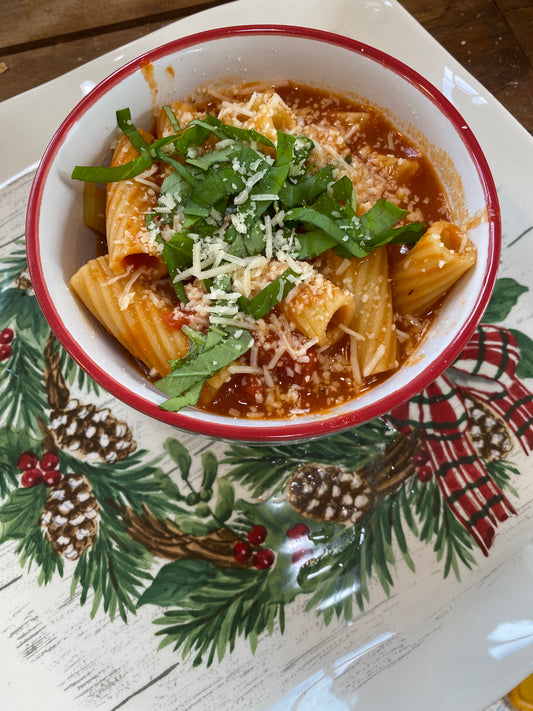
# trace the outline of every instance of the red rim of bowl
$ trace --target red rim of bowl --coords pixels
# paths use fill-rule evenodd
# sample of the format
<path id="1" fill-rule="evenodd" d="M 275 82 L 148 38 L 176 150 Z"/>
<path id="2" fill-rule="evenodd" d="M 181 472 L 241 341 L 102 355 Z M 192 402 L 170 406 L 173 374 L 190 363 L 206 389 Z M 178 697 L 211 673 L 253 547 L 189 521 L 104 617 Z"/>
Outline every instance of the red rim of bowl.
<path id="1" fill-rule="evenodd" d="M 91 377 L 110 393 L 135 409 L 153 418 L 193 433 L 230 440 L 253 442 L 285 442 L 325 436 L 366 422 L 384 414 L 419 392 L 443 372 L 455 359 L 467 343 L 478 324 L 488 303 L 495 281 L 499 263 L 501 232 L 499 204 L 495 185 L 486 159 L 475 137 L 461 115 L 444 95 L 422 76 L 399 60 L 366 44 L 337 34 L 296 26 L 270 25 L 247 25 L 215 29 L 180 38 L 149 51 L 129 62 L 103 80 L 75 106 L 56 132 L 42 157 L 33 182 L 28 205 L 26 231 L 28 265 L 33 286 L 42 311 L 53 331 L 68 352 Z M 389 68 L 421 91 L 450 121 L 461 138 L 478 172 L 486 203 L 490 242 L 483 287 L 470 314 L 444 352 L 406 385 L 393 393 L 352 412 L 318 418 L 311 423 L 291 419 L 274 421 L 272 426 L 254 427 L 253 422 L 238 426 L 230 417 L 221 422 L 191 418 L 185 412 L 169 413 L 159 408 L 156 404 L 125 388 L 91 358 L 65 327 L 48 290 L 40 258 L 39 235 L 39 219 L 44 186 L 56 155 L 71 129 L 85 112 L 109 90 L 147 63 L 192 46 L 224 38 L 256 34 L 280 35 L 307 39 L 332 44 L 369 58 Z"/>

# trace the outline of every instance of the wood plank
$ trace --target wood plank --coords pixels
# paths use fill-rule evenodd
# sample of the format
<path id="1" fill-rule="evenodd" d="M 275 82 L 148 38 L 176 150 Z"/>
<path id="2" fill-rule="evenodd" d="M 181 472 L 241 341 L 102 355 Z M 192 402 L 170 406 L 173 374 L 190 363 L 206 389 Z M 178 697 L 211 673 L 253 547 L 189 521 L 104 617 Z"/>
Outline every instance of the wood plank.
<path id="1" fill-rule="evenodd" d="M 69 0 L 37 2 L 33 0 L 0 0 L 0 48 L 10 48 L 48 41 L 54 38 L 73 38 L 80 33 L 86 32 L 105 31 L 109 28 L 118 30 L 128 26 L 165 21 L 170 22 L 193 12 L 226 2 L 229 0 L 167 0 L 163 3 L 158 0 L 105 0 Z"/>
<path id="2" fill-rule="evenodd" d="M 165 26 L 168 22 L 151 22 L 122 30 L 45 46 L 39 48 L 0 56 L 0 60 L 7 68 L 0 76 L 0 101 L 49 81 L 109 51 L 144 36 Z"/>
<path id="3" fill-rule="evenodd" d="M 533 64 L 533 2 L 521 0 L 496 0 L 498 6 L 521 48 L 524 53 L 528 58 L 530 63 Z M 533 101 L 533 95 L 529 98 Z"/>
<path id="4" fill-rule="evenodd" d="M 533 70 L 531 56 L 533 45 L 531 40 L 533 4 L 530 0 L 466 0 L 451 3 L 446 0 L 435 0 L 431 3 L 421 0 L 400 0 L 402 5 L 476 78 L 515 116 L 529 132 L 533 133 Z M 518 26 L 522 20 L 529 22 L 529 26 L 520 30 Z M 529 43 L 529 54 L 524 53 L 523 43 Z"/>

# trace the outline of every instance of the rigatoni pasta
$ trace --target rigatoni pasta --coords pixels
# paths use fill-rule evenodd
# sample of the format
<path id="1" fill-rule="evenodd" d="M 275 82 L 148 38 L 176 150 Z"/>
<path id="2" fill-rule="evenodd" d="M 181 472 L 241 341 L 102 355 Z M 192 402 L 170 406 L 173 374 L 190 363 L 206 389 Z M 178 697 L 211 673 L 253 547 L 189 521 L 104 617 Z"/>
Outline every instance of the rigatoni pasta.
<path id="1" fill-rule="evenodd" d="M 324 410 L 352 399 L 402 366 L 432 318 L 432 310 L 476 260 L 475 246 L 451 220 L 446 199 L 427 159 L 375 110 L 285 82 L 276 87 L 247 85 L 230 89 L 208 89 L 205 93 L 159 108 L 150 133 L 136 127 L 125 109 L 116 113 L 121 132 L 109 169 L 76 168 L 72 177 L 108 182 L 106 212 L 107 254 L 89 261 L 71 278 L 71 286 L 90 311 L 127 350 L 168 398 L 161 406 L 174 411 L 191 404 L 226 416 L 254 418 L 287 417 Z"/>
<path id="2" fill-rule="evenodd" d="M 139 278 L 139 272 L 132 271 L 117 275 L 111 270 L 107 256 L 101 256 L 90 261 L 77 271 L 70 283 L 72 288 L 87 307 L 113 336 L 139 361 L 143 363 L 153 377 L 166 375 L 171 372 L 169 361 L 183 357 L 188 349 L 188 339 L 173 321 L 174 307 L 167 293 Z"/>
<path id="3" fill-rule="evenodd" d="M 281 310 L 298 331 L 321 346 L 331 345 L 340 340 L 343 334 L 342 325 L 349 326 L 354 316 L 356 306 L 352 293 L 335 285 L 318 272 L 309 281 L 294 288 L 289 296 L 280 303 Z"/>
<path id="4" fill-rule="evenodd" d="M 364 378 L 393 370 L 398 367 L 398 344 L 396 334 L 387 252 L 386 247 L 380 247 L 363 258 L 344 260 L 330 252 L 326 253 L 325 273 L 338 285 L 347 289 L 352 296 L 353 306 L 353 314 L 349 324 L 351 335 L 356 334 L 355 350 L 360 370 Z"/>
<path id="5" fill-rule="evenodd" d="M 142 266 L 151 269 L 155 278 L 167 273 L 167 267 L 149 236 L 145 221 L 145 214 L 157 206 L 159 187 L 154 181 L 155 170 L 149 170 L 150 175 L 139 175 L 132 179 L 109 183 L 107 187 L 106 218 L 106 230 L 110 267 L 116 274 L 125 273 L 131 265 L 136 268 Z M 139 154 L 126 136 L 122 136 L 115 148 L 111 162 L 112 167 L 121 166 L 135 159 Z M 150 144 L 154 137 L 143 131 L 142 136 Z"/>
<path id="6" fill-rule="evenodd" d="M 476 263 L 476 249 L 458 227 L 446 222 L 440 221 L 433 224 L 413 248 L 396 263 L 392 276 L 395 309 L 402 314 L 409 313 L 417 315 L 425 313 L 434 306 L 459 278 Z"/>

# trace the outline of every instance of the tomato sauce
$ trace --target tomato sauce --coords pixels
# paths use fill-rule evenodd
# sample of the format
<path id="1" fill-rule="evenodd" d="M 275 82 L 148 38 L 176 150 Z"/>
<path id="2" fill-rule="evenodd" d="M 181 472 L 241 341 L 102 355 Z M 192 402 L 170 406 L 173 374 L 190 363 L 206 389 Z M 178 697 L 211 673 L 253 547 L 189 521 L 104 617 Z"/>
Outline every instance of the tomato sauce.
<path id="1" fill-rule="evenodd" d="M 232 374 L 214 394 L 212 389 L 206 388 L 197 406 L 218 414 L 250 418 L 289 417 L 304 413 L 324 411 L 350 400 L 389 376 L 390 372 L 365 378 L 363 383 L 355 383 L 352 376 L 349 337 L 345 336 L 329 348 L 312 347 L 308 352 L 309 359 L 306 363 L 296 362 L 287 351 L 268 372 L 267 380 L 262 374 Z M 438 220 L 450 221 L 450 211 L 447 200 L 436 174 L 426 157 L 380 112 L 367 106 L 357 105 L 340 96 L 334 96 L 313 88 L 288 83 L 275 89 L 283 101 L 296 112 L 305 114 L 311 121 L 322 125 L 341 126 L 347 114 L 361 114 L 360 124 L 350 132 L 346 142 L 350 156 L 364 162 L 383 161 L 385 175 L 390 164 L 390 199 L 399 206 L 414 213 L 413 221 L 422 221 L 428 226 Z M 402 323 L 401 328 L 408 331 L 399 347 L 398 366 L 405 360 L 429 325 L 433 314 L 428 313 L 415 324 Z M 258 369 L 267 368 L 276 342 L 259 345 L 254 357 L 254 364 Z M 394 177 L 394 170 L 405 161 L 416 161 L 417 169 L 403 182 Z M 390 268 L 407 248 L 389 245 L 388 254 Z M 217 114 L 217 102 L 209 102 L 204 109 Z M 242 365 L 250 365 L 251 358 L 249 352 L 239 360 Z"/>

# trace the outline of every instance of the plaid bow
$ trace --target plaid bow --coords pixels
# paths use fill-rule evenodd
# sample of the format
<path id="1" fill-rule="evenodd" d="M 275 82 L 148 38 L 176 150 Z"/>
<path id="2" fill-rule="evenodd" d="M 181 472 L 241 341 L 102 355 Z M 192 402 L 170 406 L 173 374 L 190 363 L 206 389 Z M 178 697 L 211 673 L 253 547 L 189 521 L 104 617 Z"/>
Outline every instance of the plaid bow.
<path id="1" fill-rule="evenodd" d="M 468 391 L 490 407 L 505 420 L 526 454 L 533 449 L 533 395 L 516 377 L 516 369 L 520 356 L 520 350 L 516 339 L 509 330 L 490 325 L 482 325 L 478 329 L 451 370 L 459 373 L 470 375 Z"/>
<path id="2" fill-rule="evenodd" d="M 517 513 L 498 485 L 494 482 L 468 437 L 469 418 L 464 398 L 470 392 L 491 407 L 507 422 L 527 454 L 533 447 L 533 396 L 515 376 L 516 368 L 520 354 L 516 339 L 508 330 L 482 324 L 452 367 L 415 397 L 392 410 L 387 417 L 396 428 L 404 432 L 414 429 L 421 431 L 431 466 L 445 500 L 455 516 L 470 533 L 486 556 L 491 548 L 498 524 Z"/>

